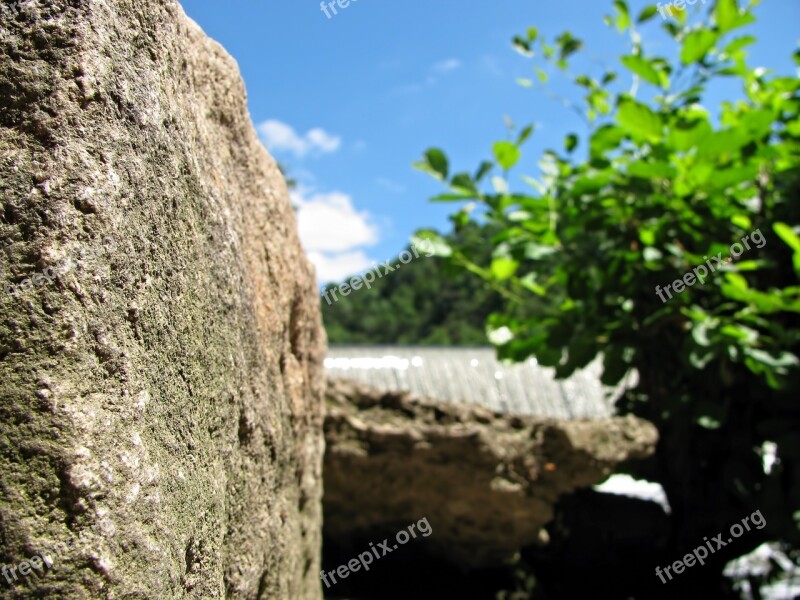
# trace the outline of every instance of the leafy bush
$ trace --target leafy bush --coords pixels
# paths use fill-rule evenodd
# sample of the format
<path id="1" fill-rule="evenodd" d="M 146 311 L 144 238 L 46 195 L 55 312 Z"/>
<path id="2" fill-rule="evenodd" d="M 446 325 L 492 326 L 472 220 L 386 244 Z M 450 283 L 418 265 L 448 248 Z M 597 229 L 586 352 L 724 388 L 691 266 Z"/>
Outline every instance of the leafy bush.
<path id="1" fill-rule="evenodd" d="M 546 151 L 539 162 L 540 177 L 521 177 L 531 190 L 512 192 L 509 172 L 522 161 L 522 148 L 533 128 L 493 145 L 492 156 L 473 173 L 451 173 L 446 154 L 430 148 L 416 166 L 446 183 L 449 189 L 436 201 L 472 201 L 452 217 L 457 227 L 485 221 L 500 229 L 491 240 L 492 258 L 481 261 L 470 247 L 446 243 L 432 230 L 418 235 L 440 242 L 441 256 L 499 289 L 519 308 L 491 315 L 487 327 L 501 357 L 519 360 L 534 355 L 564 378 L 602 354 L 606 384 L 614 384 L 635 370 L 639 383 L 627 393 L 618 409 L 648 418 L 660 428 L 661 440 L 655 459 L 638 473 L 663 483 L 673 510 L 675 555 L 758 508 L 768 520 L 767 534 L 737 541 L 721 556 L 742 555 L 768 538 L 797 545 L 800 538 L 800 406 L 797 399 L 800 388 L 800 226 L 800 120 L 800 81 L 794 77 L 781 77 L 747 66 L 747 46 L 757 40 L 738 31 L 754 21 L 753 6 L 740 8 L 735 0 L 720 0 L 709 12 L 706 25 L 688 25 L 683 11 L 661 26 L 675 43 L 675 58 L 648 53 L 637 27 L 650 27 L 657 8 L 649 7 L 634 19 L 624 1 L 617 0 L 608 24 L 631 36 L 630 52 L 619 59 L 624 72 L 571 75 L 568 68 L 583 43 L 567 32 L 548 44 L 533 28 L 513 40 L 517 50 L 568 78 L 581 90 L 587 135 L 566 135 L 563 149 Z M 740 81 L 743 95 L 713 111 L 701 105 L 710 85 L 721 79 Z M 701 265 L 705 265 L 709 276 L 662 301 L 657 292 Z M 766 442 L 777 443 L 778 462 L 770 471 L 761 464 Z M 757 242 L 739 258 L 730 255 L 732 245 L 755 233 Z M 550 75 L 537 63 L 535 71 L 543 83 Z M 698 572 L 718 578 L 722 566 Z M 622 79 L 632 79 L 631 89 L 623 89 Z"/>

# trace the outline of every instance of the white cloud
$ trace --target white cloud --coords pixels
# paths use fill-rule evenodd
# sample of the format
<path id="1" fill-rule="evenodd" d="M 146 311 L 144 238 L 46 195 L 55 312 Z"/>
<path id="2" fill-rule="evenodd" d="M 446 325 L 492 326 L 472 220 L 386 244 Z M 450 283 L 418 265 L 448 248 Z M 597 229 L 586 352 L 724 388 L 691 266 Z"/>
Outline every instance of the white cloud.
<path id="1" fill-rule="evenodd" d="M 365 245 L 373 245 L 378 241 L 377 228 L 372 224 L 370 214 L 364 210 L 360 212 L 355 209 L 349 196 L 341 192 L 315 193 L 306 197 L 307 191 L 300 189 L 292 194 L 292 201 L 298 209 L 297 217 L 301 239 L 307 251 L 341 252 Z"/>
<path id="2" fill-rule="evenodd" d="M 315 266 L 318 283 L 322 284 L 341 281 L 348 277 L 363 272 L 373 265 L 375 261 L 369 258 L 366 253 L 360 250 L 332 255 L 328 255 L 321 253 L 313 252 L 309 252 L 308 257 Z"/>
<path id="3" fill-rule="evenodd" d="M 366 254 L 360 247 L 375 245 L 378 241 L 378 228 L 373 222 L 372 216 L 366 211 L 359 211 L 354 207 L 351 197 L 341 192 L 317 193 L 302 186 L 291 194 L 293 203 L 297 208 L 297 216 L 300 238 L 312 262 L 316 266 L 319 283 L 339 280 L 346 276 L 362 271 L 374 262 Z"/>
<path id="4" fill-rule="evenodd" d="M 270 151 L 275 152 L 285 151 L 294 153 L 297 157 L 302 157 L 313 151 L 328 153 L 336 151 L 341 146 L 341 138 L 330 134 L 320 128 L 313 128 L 303 136 L 297 133 L 294 128 L 287 124 L 277 120 L 272 119 L 259 124 L 257 128 L 265 144 Z"/>
<path id="5" fill-rule="evenodd" d="M 324 152 L 335 152 L 340 146 L 342 140 L 338 137 L 332 136 L 320 128 L 314 128 L 307 133 L 306 137 L 310 144 Z"/>
<path id="6" fill-rule="evenodd" d="M 462 63 L 457 59 L 451 58 L 435 63 L 433 66 L 433 70 L 437 72 L 444 73 L 450 72 L 460 68 Z"/>

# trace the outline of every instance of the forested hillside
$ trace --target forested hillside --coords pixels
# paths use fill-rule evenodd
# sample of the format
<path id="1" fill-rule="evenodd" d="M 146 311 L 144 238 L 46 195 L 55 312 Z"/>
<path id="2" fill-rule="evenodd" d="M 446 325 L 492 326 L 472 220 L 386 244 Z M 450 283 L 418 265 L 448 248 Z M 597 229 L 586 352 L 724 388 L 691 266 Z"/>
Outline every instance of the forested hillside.
<path id="1" fill-rule="evenodd" d="M 469 345 L 487 345 L 484 324 L 488 315 L 503 308 L 505 304 L 502 297 L 478 279 L 460 270 L 455 270 L 445 261 L 437 257 L 427 258 L 421 253 L 420 258 L 374 282 L 371 289 L 363 288 L 329 304 L 323 297 L 322 304 L 323 318 L 331 344 Z M 486 247 L 486 236 L 492 235 L 488 229 L 472 226 L 452 235 L 447 239 L 478 247 Z"/>

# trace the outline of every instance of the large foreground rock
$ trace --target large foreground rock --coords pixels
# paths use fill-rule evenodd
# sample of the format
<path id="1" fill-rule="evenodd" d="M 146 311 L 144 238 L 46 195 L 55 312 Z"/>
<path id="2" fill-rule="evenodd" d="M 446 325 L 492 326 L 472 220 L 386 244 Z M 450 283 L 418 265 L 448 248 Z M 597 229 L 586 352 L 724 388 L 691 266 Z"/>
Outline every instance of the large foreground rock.
<path id="1" fill-rule="evenodd" d="M 311 269 L 301 250 L 283 178 L 258 141 L 247 112 L 245 92 L 234 61 L 170 0 L 22 0 L 0 6 L 0 286 L 7 285 L 0 298 L 0 565 L 17 565 L 16 579 L 0 577 L 1 598 L 320 598 L 319 568 L 322 437 L 322 358 L 324 342 Z M 18 563 L 43 552 L 55 560 L 51 568 L 21 574 Z"/>
<path id="2" fill-rule="evenodd" d="M 657 439 L 655 426 L 633 417 L 601 419 L 590 421 L 559 421 L 497 414 L 476 406 L 432 402 L 406 393 L 381 392 L 347 380 L 330 380 L 327 395 L 325 474 L 325 536 L 339 548 L 365 549 L 367 541 L 377 542 L 426 517 L 434 533 L 414 541 L 423 551 L 465 567 L 489 567 L 511 562 L 520 549 L 540 541 L 540 533 L 553 515 L 553 508 L 560 494 L 601 482 L 623 461 L 645 457 L 653 453 Z"/>

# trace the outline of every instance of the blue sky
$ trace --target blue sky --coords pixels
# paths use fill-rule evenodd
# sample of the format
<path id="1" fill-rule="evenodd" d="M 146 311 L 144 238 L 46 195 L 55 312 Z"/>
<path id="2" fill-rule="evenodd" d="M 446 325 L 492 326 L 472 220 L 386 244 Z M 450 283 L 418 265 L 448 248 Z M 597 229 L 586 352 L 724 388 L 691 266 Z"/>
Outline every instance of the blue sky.
<path id="1" fill-rule="evenodd" d="M 525 149 L 519 174 L 532 173 L 543 149 L 561 146 L 563 137 L 570 132 L 585 134 L 586 128 L 574 113 L 538 90 L 520 87 L 515 80 L 520 77 L 533 77 L 532 62 L 513 51 L 509 39 L 533 26 L 550 39 L 567 29 L 587 43 L 580 65 L 597 73 L 606 65 L 618 67 L 618 58 L 627 46 L 626 39 L 604 25 L 602 16 L 610 12 L 610 0 L 497 0 L 482 2 L 475 0 L 357 0 L 328 19 L 317 0 L 183 0 L 186 13 L 237 60 L 248 90 L 251 117 L 267 147 L 301 184 L 295 196 L 301 236 L 322 280 L 338 280 L 395 255 L 406 245 L 413 231 L 424 226 L 449 230 L 447 217 L 455 205 L 430 203 L 428 199 L 443 190 L 437 182 L 410 167 L 429 145 L 446 150 L 455 169 L 472 171 L 489 153 L 492 142 L 507 137 L 504 115 L 521 126 L 536 122 L 538 130 Z M 766 0 L 757 10 L 759 21 L 752 29 L 760 42 L 751 48 L 751 65 L 767 67 L 784 74 L 797 73 L 789 57 L 797 46 L 800 0 Z M 657 32 L 659 16 L 641 34 L 653 53 L 670 53 L 670 44 Z M 715 90 L 716 99 L 728 98 L 739 92 L 735 88 Z M 631 12 L 637 14 L 648 2 L 631 0 Z M 555 79 L 550 90 L 573 95 Z"/>

